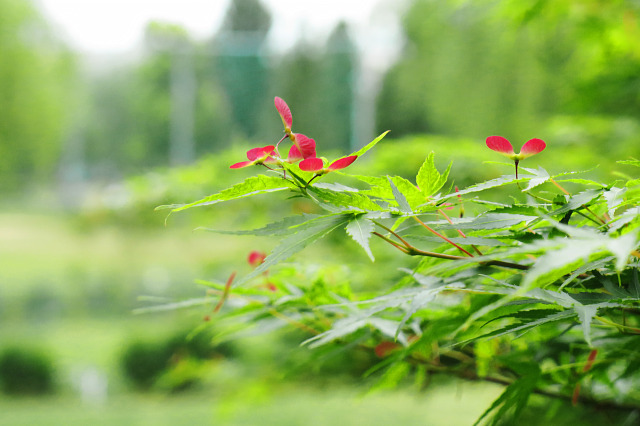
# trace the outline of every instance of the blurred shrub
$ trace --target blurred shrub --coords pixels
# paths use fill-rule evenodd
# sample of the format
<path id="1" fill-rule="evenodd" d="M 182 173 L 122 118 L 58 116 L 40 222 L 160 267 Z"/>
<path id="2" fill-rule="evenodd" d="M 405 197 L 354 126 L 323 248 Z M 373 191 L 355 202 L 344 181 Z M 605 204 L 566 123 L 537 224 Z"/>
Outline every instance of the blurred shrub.
<path id="1" fill-rule="evenodd" d="M 121 364 L 124 374 L 138 390 L 146 390 L 152 387 L 156 380 L 168 366 L 171 357 L 171 353 L 164 342 L 151 342 L 135 341 L 127 346 L 121 358 Z"/>
<path id="2" fill-rule="evenodd" d="M 189 356 L 198 359 L 205 360 L 221 356 L 227 358 L 231 358 L 237 356 L 237 351 L 231 342 L 212 343 L 213 333 L 210 329 L 194 333 L 181 331 L 175 334 L 167 340 L 167 346 L 174 356 Z"/>
<path id="3" fill-rule="evenodd" d="M 138 227 L 143 226 L 150 226 L 155 229 L 164 225 L 169 210 L 155 210 L 159 205 L 185 203 L 208 196 L 235 184 L 244 177 L 252 176 L 256 172 L 253 168 L 229 171 L 229 165 L 245 159 L 247 150 L 251 147 L 246 143 L 238 141 L 232 148 L 214 155 L 205 156 L 192 165 L 172 168 L 159 168 L 153 171 L 130 178 L 119 184 L 114 184 L 94 192 L 86 202 L 79 217 L 79 224 L 86 226 L 102 226 L 106 223 Z M 242 201 L 244 206 L 260 205 L 260 209 L 242 208 L 233 216 L 218 214 L 215 208 L 196 209 L 184 215 L 170 217 L 170 223 L 206 223 L 207 220 L 226 225 L 244 223 L 257 224 L 263 216 L 255 213 L 266 210 L 259 200 Z M 273 210 L 282 209 L 283 205 L 275 205 L 271 203 L 269 209 L 265 211 L 265 216 Z"/>
<path id="4" fill-rule="evenodd" d="M 198 383 L 209 360 L 221 357 L 229 358 L 235 356 L 236 352 L 234 347 L 229 343 L 214 345 L 211 340 L 212 335 L 210 331 L 200 332 L 193 335 L 189 332 L 180 331 L 167 338 L 160 338 L 156 340 L 134 340 L 125 349 L 121 357 L 120 362 L 123 372 L 128 380 L 139 390 L 148 390 L 154 387 L 165 390 L 178 391 L 187 389 Z"/>
<path id="5" fill-rule="evenodd" d="M 15 395 L 42 394 L 49 393 L 54 390 L 54 368 L 53 363 L 43 350 L 20 347 L 19 346 L 5 348 L 0 355 L 0 384 L 4 393 Z"/>

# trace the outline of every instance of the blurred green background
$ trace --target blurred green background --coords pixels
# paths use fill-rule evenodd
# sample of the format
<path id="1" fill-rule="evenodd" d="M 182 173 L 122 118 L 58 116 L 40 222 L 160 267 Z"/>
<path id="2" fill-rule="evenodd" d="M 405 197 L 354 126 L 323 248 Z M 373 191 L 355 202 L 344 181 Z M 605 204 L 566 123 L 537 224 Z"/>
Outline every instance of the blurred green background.
<path id="1" fill-rule="evenodd" d="M 269 37 L 276 26 L 305 24 L 283 22 L 271 12 L 277 1 L 231 0 L 209 39 L 197 41 L 179 24 L 150 22 L 135 53 L 99 60 L 74 50 L 35 3 L 24 0 L 0 0 L 0 389 L 0 424 L 319 424 L 471 424 L 500 392 L 500 387 L 438 380 L 425 391 L 406 383 L 400 389 L 365 396 L 372 379 L 362 380 L 360 374 L 377 360 L 349 350 L 321 355 L 296 346 L 300 338 L 289 331 L 231 341 L 215 340 L 215 324 L 193 339 L 186 339 L 211 308 L 137 315 L 132 311 L 151 302 L 184 300 L 205 294 L 194 279 L 224 280 L 233 271 L 249 271 L 245 256 L 253 249 L 269 251 L 272 242 L 193 231 L 194 227 L 249 228 L 308 208 L 300 203 L 251 201 L 169 217 L 152 209 L 159 204 L 190 202 L 233 184 L 256 170 L 230 171 L 227 165 L 243 160 L 246 148 L 278 142 L 282 125 L 273 106 L 273 96 L 284 97 L 293 111 L 294 130 L 315 138 L 321 155 L 339 156 L 361 146 L 386 129 L 392 131 L 376 149 L 354 165 L 354 173 L 413 175 L 432 149 L 441 168 L 453 160 L 452 179 L 461 187 L 513 171 L 483 145 L 487 135 L 507 136 L 516 149 L 533 136 L 547 141 L 548 149 L 522 165 L 555 172 L 585 170 L 585 176 L 610 182 L 628 171 L 614 161 L 640 156 L 640 2 L 619 0 L 435 1 L 379 2 L 377 14 L 396 16 L 401 37 L 385 39 L 375 18 L 364 28 L 336 20 L 326 37 L 300 37 L 287 52 L 275 49 Z M 305 257 L 330 268 L 319 280 L 336 285 L 346 276 L 357 289 L 392 287 L 395 268 L 404 260 L 382 248 L 373 267 L 356 245 L 335 237 L 312 249 Z M 348 259 L 347 272 L 330 270 Z"/>

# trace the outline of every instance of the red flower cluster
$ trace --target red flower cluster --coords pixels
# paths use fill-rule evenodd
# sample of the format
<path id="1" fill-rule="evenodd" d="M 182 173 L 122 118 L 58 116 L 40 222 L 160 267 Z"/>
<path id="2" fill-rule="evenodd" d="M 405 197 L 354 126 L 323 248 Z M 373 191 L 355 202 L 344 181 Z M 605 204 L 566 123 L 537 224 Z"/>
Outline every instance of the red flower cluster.
<path id="1" fill-rule="evenodd" d="M 299 166 L 302 171 L 315 172 L 317 176 L 347 167 L 357 159 L 357 155 L 353 155 L 339 159 L 326 166 L 323 159 L 317 157 L 315 140 L 310 138 L 303 134 L 292 132 L 293 120 L 291 110 L 285 101 L 279 97 L 275 97 L 274 103 L 283 123 L 285 135 L 275 146 L 271 145 L 250 149 L 247 153 L 248 161 L 244 161 L 231 165 L 230 168 L 241 168 L 256 165 L 277 164 L 282 162 L 293 163 L 300 161 Z M 286 159 L 281 158 L 278 151 L 279 144 L 286 138 L 290 139 L 292 143 Z"/>

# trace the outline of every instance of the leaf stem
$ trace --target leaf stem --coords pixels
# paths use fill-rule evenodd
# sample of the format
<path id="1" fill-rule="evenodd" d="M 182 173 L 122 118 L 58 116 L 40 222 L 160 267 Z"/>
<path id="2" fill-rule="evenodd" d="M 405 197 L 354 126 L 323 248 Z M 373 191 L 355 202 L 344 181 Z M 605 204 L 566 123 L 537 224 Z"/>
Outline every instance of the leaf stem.
<path id="1" fill-rule="evenodd" d="M 442 209 L 438 209 L 438 212 L 442 214 L 448 222 L 452 225 L 454 225 L 453 221 L 450 218 Z M 471 247 L 475 250 L 478 255 L 482 256 L 483 254 L 475 245 L 471 244 Z M 456 229 L 460 236 L 464 238 L 467 238 L 466 234 L 461 230 L 460 229 Z"/>
<path id="2" fill-rule="evenodd" d="M 278 148 L 279 144 L 285 140 L 288 136 L 286 133 L 277 143 L 274 149 L 279 158 L 280 157 L 281 157 L 279 153 Z"/>
<path id="3" fill-rule="evenodd" d="M 409 249 L 399 244 L 387 237 L 377 232 L 374 232 L 371 234 L 375 235 L 380 238 L 389 243 L 406 254 L 409 254 Z"/>
<path id="4" fill-rule="evenodd" d="M 400 244 L 377 232 L 371 233 L 389 243 L 404 253 L 410 256 L 419 256 L 432 257 L 450 260 L 460 260 L 469 259 L 469 257 L 460 256 L 434 252 L 426 251 L 416 248 L 396 233 L 387 227 L 379 223 L 374 221 L 374 223 L 392 234 L 404 244 Z M 479 261 L 480 264 L 488 266 L 497 266 L 521 270 L 528 270 L 530 266 L 505 261 L 495 260 L 491 260 L 485 262 Z"/>
<path id="5" fill-rule="evenodd" d="M 230 276 L 227 281 L 224 288 L 223 293 L 220 299 L 214 308 L 213 312 L 215 313 L 219 312 L 227 298 L 230 292 L 231 286 L 235 278 L 236 274 L 235 270 Z"/>
<path id="6" fill-rule="evenodd" d="M 382 224 L 376 221 L 373 221 L 376 225 L 382 228 L 388 232 L 392 234 L 402 242 L 407 248 L 412 247 L 412 245 L 405 240 L 398 234 L 389 228 Z"/>
<path id="7" fill-rule="evenodd" d="M 420 220 L 417 216 L 413 216 L 414 220 L 415 220 L 428 230 L 437 236 L 441 238 L 455 247 L 470 257 L 474 257 L 473 254 L 472 254 L 460 246 L 449 239 L 445 236 L 439 233 Z"/>

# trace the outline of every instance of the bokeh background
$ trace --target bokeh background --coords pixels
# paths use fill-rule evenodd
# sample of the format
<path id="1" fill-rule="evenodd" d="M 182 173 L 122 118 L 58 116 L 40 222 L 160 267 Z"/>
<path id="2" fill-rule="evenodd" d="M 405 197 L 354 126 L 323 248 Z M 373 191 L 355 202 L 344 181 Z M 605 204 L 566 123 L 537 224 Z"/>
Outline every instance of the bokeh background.
<path id="1" fill-rule="evenodd" d="M 615 161 L 640 156 L 640 2 L 629 0 L 436 1 L 426 0 L 293 1 L 285 0 L 158 1 L 0 0 L 0 388 L 0 424 L 280 424 L 470 424 L 501 391 L 496 387 L 435 379 L 428 389 L 410 383 L 369 395 L 373 380 L 361 376 L 377 359 L 347 350 L 318 355 L 297 346 L 301 336 L 289 331 L 230 339 L 217 338 L 215 321 L 193 337 L 209 307 L 137 315 L 136 310 L 155 303 L 187 300 L 205 294 L 197 279 L 223 280 L 233 271 L 249 271 L 245 256 L 252 250 L 269 251 L 271 241 L 194 232 L 194 227 L 249 228 L 305 208 L 293 202 L 251 201 L 167 217 L 154 206 L 192 201 L 218 191 L 256 171 L 229 171 L 228 165 L 242 160 L 248 147 L 275 143 L 281 136 L 281 122 L 273 106 L 273 96 L 285 98 L 294 113 L 294 130 L 312 136 L 327 157 L 347 154 L 385 130 L 392 131 L 375 150 L 354 164 L 354 171 L 412 176 L 431 150 L 441 168 L 453 160 L 452 178 L 460 187 L 512 171 L 483 146 L 487 135 L 503 135 L 517 147 L 533 136 L 547 141 L 548 150 L 526 162 L 557 174 L 571 169 L 608 183 L 629 171 Z M 311 250 L 301 261 L 325 266 L 327 286 L 347 279 L 358 289 L 391 287 L 396 257 L 383 251 L 372 266 L 356 246 L 336 237 Z"/>

